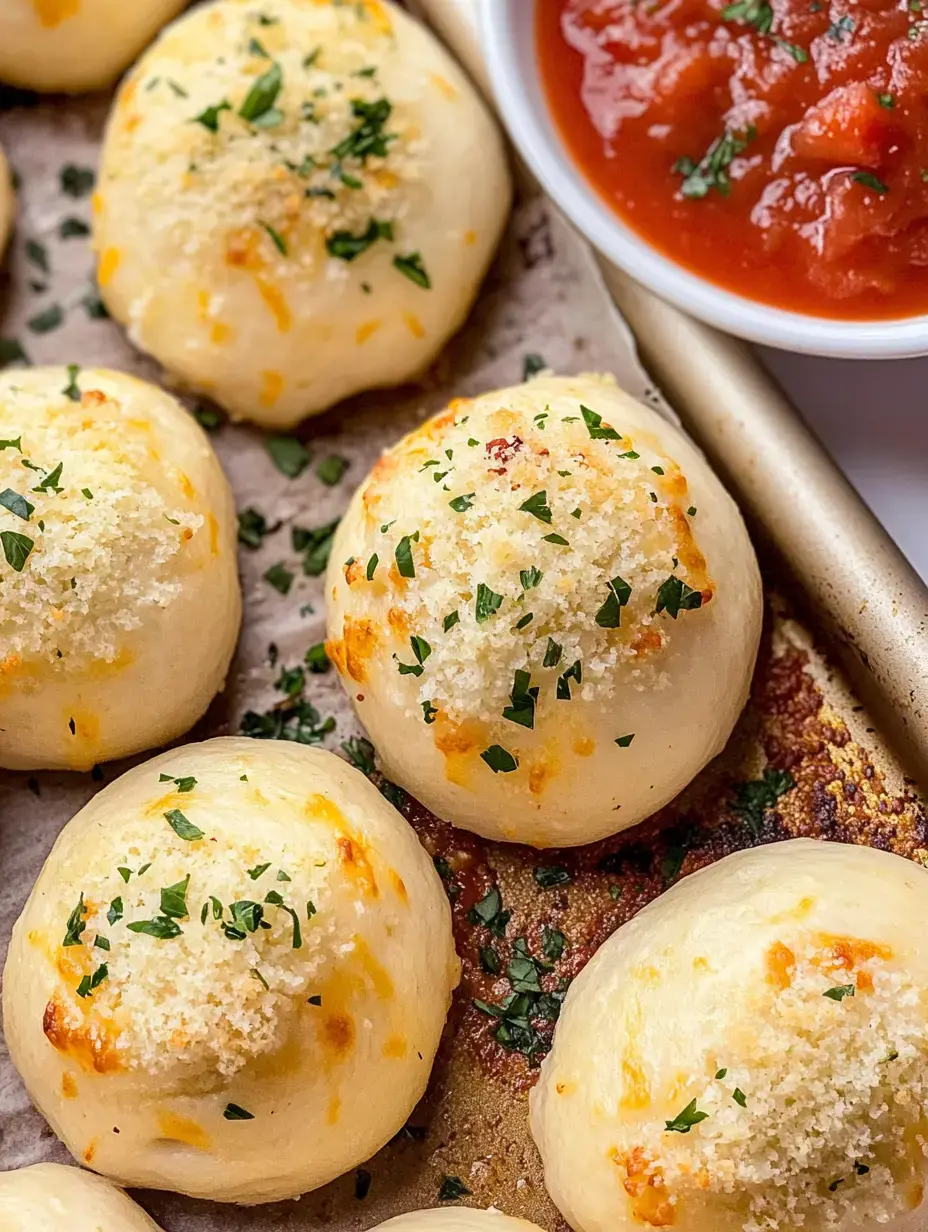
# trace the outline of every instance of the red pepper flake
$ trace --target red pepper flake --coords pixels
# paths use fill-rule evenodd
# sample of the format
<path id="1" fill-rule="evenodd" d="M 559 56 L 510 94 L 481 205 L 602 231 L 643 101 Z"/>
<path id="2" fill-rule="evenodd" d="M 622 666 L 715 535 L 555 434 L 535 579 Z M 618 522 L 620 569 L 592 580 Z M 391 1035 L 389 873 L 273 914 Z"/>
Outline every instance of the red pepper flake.
<path id="1" fill-rule="evenodd" d="M 485 447 L 488 457 L 502 464 L 504 469 L 495 473 L 505 473 L 505 465 L 509 463 L 522 446 L 524 441 L 515 435 L 511 441 L 504 438 L 496 438 L 487 442 Z"/>

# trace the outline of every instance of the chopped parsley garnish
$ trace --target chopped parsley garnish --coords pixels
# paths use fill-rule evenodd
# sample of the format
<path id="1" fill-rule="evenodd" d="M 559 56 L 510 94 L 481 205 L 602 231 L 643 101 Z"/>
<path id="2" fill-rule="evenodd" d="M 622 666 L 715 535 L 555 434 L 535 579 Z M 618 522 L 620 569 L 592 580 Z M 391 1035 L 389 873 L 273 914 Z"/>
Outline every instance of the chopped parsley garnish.
<path id="1" fill-rule="evenodd" d="M 287 242 L 279 232 L 269 224 L 263 221 L 259 220 L 259 224 L 270 238 L 277 249 L 282 255 L 287 256 L 288 252 Z"/>
<path id="2" fill-rule="evenodd" d="M 533 875 L 536 882 L 542 889 L 550 889 L 571 883 L 572 877 L 569 871 L 562 866 L 546 866 L 533 869 Z"/>
<path id="3" fill-rule="evenodd" d="M 270 862 L 266 862 L 255 866 L 247 871 L 248 875 L 252 880 L 256 880 L 266 872 L 270 866 Z"/>
<path id="4" fill-rule="evenodd" d="M 240 730 L 242 735 L 258 739 L 282 739 L 305 745 L 317 745 L 322 743 L 326 735 L 335 730 L 336 722 L 332 716 L 322 720 L 318 710 L 305 700 L 294 699 L 285 703 L 279 703 L 263 713 L 248 711 L 243 715 Z"/>
<path id="5" fill-rule="evenodd" d="M 412 553 L 412 541 L 418 541 L 419 533 L 415 532 L 412 536 L 407 535 L 402 537 L 395 550 L 395 560 L 400 576 L 408 578 L 415 577 L 415 566 Z"/>
<path id="6" fill-rule="evenodd" d="M 455 610 L 444 617 L 443 624 L 443 631 L 447 632 L 460 622 L 460 617 L 459 612 Z"/>
<path id="7" fill-rule="evenodd" d="M 224 111 L 231 111 L 231 104 L 225 99 L 218 104 L 206 107 L 199 115 L 193 118 L 192 123 L 199 123 L 204 126 L 207 130 L 214 133 L 218 132 L 220 114 Z"/>
<path id="8" fill-rule="evenodd" d="M 17 339 L 0 338 L 0 368 L 19 362 L 28 364 L 30 362 L 24 349 Z M 13 446 L 19 448 L 19 445 L 12 442 L 0 442 L 0 448 Z"/>
<path id="9" fill-rule="evenodd" d="M 656 614 L 666 611 L 675 621 L 680 611 L 699 609 L 702 605 L 703 599 L 702 592 L 692 588 L 675 575 L 671 575 L 661 584 L 657 596 Z"/>
<path id="10" fill-rule="evenodd" d="M 186 895 L 190 879 L 189 873 L 182 881 L 168 887 L 162 888 L 160 892 L 160 907 L 162 915 L 167 918 L 182 919 L 188 915 L 186 900 Z"/>
<path id="11" fill-rule="evenodd" d="M 544 576 L 542 571 L 533 566 L 528 569 L 520 571 L 520 584 L 525 591 L 535 588 L 540 582 Z"/>
<path id="12" fill-rule="evenodd" d="M 568 540 L 559 534 L 554 533 L 543 536 L 543 541 L 551 543 L 560 546 L 569 546 Z"/>
<path id="13" fill-rule="evenodd" d="M 94 943 L 94 947 L 106 952 L 110 951 L 111 947 L 109 940 L 101 935 L 98 934 L 95 938 Z"/>
<path id="14" fill-rule="evenodd" d="M 324 674 L 330 670 L 331 665 L 326 652 L 325 643 L 321 642 L 315 644 L 308 649 L 304 656 L 304 661 L 309 671 L 313 674 Z"/>
<path id="15" fill-rule="evenodd" d="M 542 952 L 545 958 L 553 962 L 558 960 L 562 957 L 566 943 L 565 933 L 544 923 L 542 931 Z"/>
<path id="16" fill-rule="evenodd" d="M 52 305 L 34 316 L 27 321 L 28 328 L 34 333 L 43 334 L 53 331 L 61 325 L 63 320 L 63 311 L 58 303 Z"/>
<path id="17" fill-rule="evenodd" d="M 886 194 L 889 190 L 888 186 L 870 171 L 857 171 L 852 176 L 853 181 L 871 189 L 881 195 Z"/>
<path id="18" fill-rule="evenodd" d="M 854 997 L 856 989 L 854 984 L 847 984 L 833 987 L 824 992 L 822 995 L 827 998 L 840 1002 L 846 997 Z"/>
<path id="19" fill-rule="evenodd" d="M 482 925 L 488 928 L 493 935 L 502 938 L 510 919 L 510 911 L 503 910 L 500 890 L 495 886 L 468 911 L 468 919 L 471 923 Z"/>
<path id="20" fill-rule="evenodd" d="M 117 896 L 111 902 L 107 912 L 107 920 L 111 926 L 118 922 L 123 917 L 124 911 L 123 901 L 121 897 Z"/>
<path id="21" fill-rule="evenodd" d="M 362 737 L 352 737 L 342 743 L 341 747 L 350 763 L 357 769 L 369 777 L 375 773 L 374 748 L 370 741 Z"/>
<path id="22" fill-rule="evenodd" d="M 10 531 L 1 531 L 0 536 L 0 541 L 6 561 L 15 572 L 21 573 L 34 546 L 34 541 L 28 537 L 19 533 Z"/>
<path id="23" fill-rule="evenodd" d="M 238 513 L 238 536 L 239 542 L 252 549 L 256 549 L 260 547 L 265 536 L 272 532 L 263 514 L 251 506 Z"/>
<path id="24" fill-rule="evenodd" d="M 338 518 L 330 523 L 312 529 L 293 527 L 291 531 L 291 539 L 294 552 L 303 553 L 303 571 L 307 576 L 316 577 L 324 573 L 327 566 L 335 533 L 338 526 Z"/>
<path id="25" fill-rule="evenodd" d="M 273 123 L 279 122 L 280 114 L 273 108 L 282 87 L 282 72 L 276 61 L 267 71 L 255 80 L 239 110 L 239 115 L 247 121 L 254 123 L 259 122 L 261 127 L 266 127 Z"/>
<path id="26" fill-rule="evenodd" d="M 518 767 L 518 760 L 507 750 L 498 744 L 494 744 L 480 754 L 481 758 L 494 773 L 509 773 L 515 771 Z"/>
<path id="27" fill-rule="evenodd" d="M 688 1133 L 693 1126 L 708 1118 L 709 1114 L 697 1109 L 697 1102 L 695 1098 L 672 1120 L 665 1121 L 665 1131 Z"/>
<path id="28" fill-rule="evenodd" d="M 621 435 L 608 425 L 603 425 L 601 415 L 581 405 L 580 410 L 591 439 L 620 440 Z"/>
<path id="29" fill-rule="evenodd" d="M 552 523 L 552 512 L 547 503 L 547 494 L 545 489 L 531 495 L 519 508 L 519 511 L 526 512 L 547 524 Z"/>
<path id="30" fill-rule="evenodd" d="M 414 654 L 419 664 L 423 664 L 432 653 L 432 649 L 429 643 L 423 638 L 417 635 L 410 636 L 410 643 Z"/>
<path id="31" fill-rule="evenodd" d="M 398 255 L 394 257 L 393 264 L 396 269 L 417 285 L 424 289 L 431 289 L 431 284 L 429 276 L 423 265 L 421 255 L 418 251 L 406 256 Z"/>
<path id="32" fill-rule="evenodd" d="M 340 455 L 328 455 L 317 464 L 316 471 L 317 478 L 327 486 L 335 486 L 340 482 L 350 465 L 349 460 Z"/>
<path id="33" fill-rule="evenodd" d="M 570 685 L 572 678 L 578 685 L 582 683 L 582 668 L 581 661 L 577 660 L 558 678 L 556 690 L 556 698 L 559 700 L 571 700 Z"/>
<path id="34" fill-rule="evenodd" d="M 187 841 L 194 841 L 204 837 L 204 832 L 190 822 L 179 809 L 171 809 L 163 815 L 178 837 Z"/>
<path id="35" fill-rule="evenodd" d="M 627 605 L 632 593 L 631 586 L 621 577 L 617 576 L 608 583 L 609 590 L 608 597 L 598 611 L 595 618 L 597 625 L 604 628 L 619 628 L 621 623 L 621 609 Z"/>
<path id="36" fill-rule="evenodd" d="M 63 462 L 59 462 L 55 468 L 51 471 L 46 473 L 42 479 L 32 490 L 35 492 L 46 492 L 51 491 L 58 495 L 63 489 L 59 484 L 63 470 Z M 40 469 L 33 466 L 32 469 Z"/>
<path id="37" fill-rule="evenodd" d="M 885 92 L 877 94 L 877 100 L 880 106 L 885 109 L 893 109 L 895 106 L 895 98 L 892 93 Z"/>
<path id="38" fill-rule="evenodd" d="M 534 613 L 530 612 L 520 618 L 516 623 L 515 630 L 519 631 L 528 626 L 534 618 Z"/>
<path id="39" fill-rule="evenodd" d="M 360 99 L 352 99 L 351 104 L 353 116 L 359 121 L 358 126 L 344 139 L 330 150 L 331 155 L 339 161 L 351 157 L 364 161 L 370 154 L 379 157 L 386 157 L 388 153 L 388 144 L 396 138 L 396 134 L 388 134 L 383 131 L 384 127 L 392 112 L 392 106 L 387 99 L 383 98 L 370 103 Z"/>
<path id="40" fill-rule="evenodd" d="M 723 1067 L 718 1070 L 715 1075 L 715 1080 L 721 1080 L 725 1078 L 727 1074 L 727 1067 Z"/>
<path id="41" fill-rule="evenodd" d="M 799 63 L 808 62 L 808 51 L 776 36 L 772 31 L 774 12 L 767 0 L 739 0 L 739 2 L 726 4 L 721 13 L 722 21 L 754 26 L 760 35 L 770 39 L 787 52 Z"/>
<path id="42" fill-rule="evenodd" d="M 373 553 L 367 562 L 366 571 L 366 578 L 368 581 L 372 581 L 379 563 L 379 557 L 377 553 Z"/>
<path id="43" fill-rule="evenodd" d="M 82 935 L 86 927 L 84 916 L 86 912 L 86 907 L 81 893 L 77 904 L 68 917 L 65 936 L 62 943 L 62 947 L 70 947 L 82 945 Z"/>
<path id="44" fill-rule="evenodd" d="M 855 23 L 853 18 L 849 15 L 845 14 L 832 23 L 827 32 L 827 37 L 831 40 L 838 43 L 843 43 L 845 35 L 849 35 L 855 30 Z"/>
<path id="45" fill-rule="evenodd" d="M 530 729 L 534 729 L 535 708 L 539 690 L 537 686 L 531 687 L 530 682 L 531 678 L 529 672 L 524 670 L 515 670 L 513 687 L 510 695 L 511 705 L 503 709 L 502 718 Z"/>
<path id="46" fill-rule="evenodd" d="M 736 795 L 731 805 L 732 811 L 739 814 L 755 838 L 761 835 L 766 810 L 774 808 L 779 797 L 795 786 L 795 781 L 789 771 L 768 767 L 764 770 L 762 779 L 743 782 L 735 786 Z"/>
<path id="47" fill-rule="evenodd" d="M 22 520 L 29 521 L 35 506 L 24 497 L 8 488 L 0 492 L 0 507 L 4 508 Z"/>
<path id="48" fill-rule="evenodd" d="M 523 359 L 523 371 L 522 376 L 523 382 L 527 381 L 546 369 L 548 365 L 545 360 L 540 354 L 534 353 L 527 353 Z"/>
<path id="49" fill-rule="evenodd" d="M 733 1101 L 743 1108 L 746 1107 L 746 1097 L 742 1090 L 736 1087 L 732 1095 Z"/>
<path id="50" fill-rule="evenodd" d="M 475 602 L 475 614 L 477 623 L 484 623 L 497 613 L 502 603 L 503 596 L 495 592 L 484 583 L 478 583 Z"/>
<path id="51" fill-rule="evenodd" d="M 634 732 L 615 739 L 614 743 L 621 748 L 626 748 L 630 746 L 634 738 Z"/>
<path id="52" fill-rule="evenodd" d="M 280 562 L 268 568 L 263 576 L 265 580 L 282 595 L 286 596 L 290 591 L 295 575 Z"/>
<path id="53" fill-rule="evenodd" d="M 162 915 L 149 920 L 133 921 L 126 926 L 132 932 L 150 936 L 158 940 L 171 939 L 181 935 L 182 931 L 174 919 Z"/>
<path id="54" fill-rule="evenodd" d="M 732 188 L 728 169 L 733 161 L 747 146 L 757 133 L 754 127 L 749 125 L 742 138 L 730 130 L 714 140 L 698 163 L 688 157 L 682 157 L 674 163 L 673 170 L 684 177 L 680 190 L 682 197 L 690 199 L 703 199 L 714 188 L 721 196 L 728 196 Z"/>
<path id="55" fill-rule="evenodd" d="M 421 703 L 423 713 L 423 717 L 426 724 L 430 725 L 435 722 L 438 712 L 437 708 L 432 705 L 431 701 L 428 700 Z"/>
<path id="56" fill-rule="evenodd" d="M 95 173 L 91 168 L 79 167 L 74 164 L 65 164 L 60 171 L 60 185 L 63 193 L 74 198 L 83 198 L 92 192 L 95 181 Z"/>
<path id="57" fill-rule="evenodd" d="M 392 223 L 372 218 L 367 228 L 363 233 L 357 235 L 347 230 L 338 230 L 326 239 L 326 249 L 331 256 L 351 263 L 381 238 L 392 240 L 393 236 Z"/>
<path id="58" fill-rule="evenodd" d="M 194 406 L 192 413 L 197 423 L 207 432 L 213 432 L 219 429 L 224 421 L 224 416 L 217 408 L 200 403 Z"/>
<path id="59" fill-rule="evenodd" d="M 93 993 L 96 989 L 108 977 L 108 967 L 106 963 L 102 963 L 97 968 L 92 975 L 84 975 L 78 985 L 76 990 L 79 997 L 84 998 Z"/>
<path id="60" fill-rule="evenodd" d="M 197 779 L 193 776 L 184 776 L 176 778 L 162 773 L 159 776 L 159 782 L 171 782 L 175 784 L 175 790 L 179 793 L 185 794 L 190 792 L 197 786 Z"/>
<path id="61" fill-rule="evenodd" d="M 229 1102 L 223 1112 L 224 1119 L 232 1121 L 239 1120 L 249 1120 L 254 1119 L 254 1115 L 239 1105 Z"/>
<path id="62" fill-rule="evenodd" d="M 294 436 L 269 436 L 265 442 L 267 451 L 278 470 L 290 479 L 295 479 L 305 470 L 311 459 L 311 454 L 304 444 Z"/>
<path id="63" fill-rule="evenodd" d="M 544 667 L 552 667 L 556 666 L 560 663 L 563 653 L 563 647 L 559 644 L 549 637 L 546 648 L 543 664 Z"/>
<path id="64" fill-rule="evenodd" d="M 81 402 L 81 392 L 77 384 L 77 378 L 80 368 L 77 364 L 67 364 L 68 383 L 61 392 L 70 400 L 74 402 Z"/>
<path id="65" fill-rule="evenodd" d="M 449 501 L 449 505 L 453 511 L 460 513 L 467 511 L 472 507 L 475 497 L 474 493 L 459 496 Z"/>
<path id="66" fill-rule="evenodd" d="M 465 1196 L 469 1196 L 472 1192 L 458 1176 L 444 1175 L 438 1193 L 438 1202 L 445 1202 L 456 1201 Z"/>

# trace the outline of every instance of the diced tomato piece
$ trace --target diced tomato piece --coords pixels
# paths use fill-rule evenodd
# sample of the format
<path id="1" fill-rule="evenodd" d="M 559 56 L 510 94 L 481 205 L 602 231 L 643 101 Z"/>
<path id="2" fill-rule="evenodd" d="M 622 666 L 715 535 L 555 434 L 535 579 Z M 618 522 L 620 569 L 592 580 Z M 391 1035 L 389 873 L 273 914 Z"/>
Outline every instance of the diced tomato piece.
<path id="1" fill-rule="evenodd" d="M 792 134 L 792 150 L 798 157 L 838 165 L 851 165 L 875 169 L 880 167 L 892 142 L 893 125 L 886 110 L 881 107 L 875 92 L 863 83 L 857 82 L 837 87 L 809 109 Z"/>

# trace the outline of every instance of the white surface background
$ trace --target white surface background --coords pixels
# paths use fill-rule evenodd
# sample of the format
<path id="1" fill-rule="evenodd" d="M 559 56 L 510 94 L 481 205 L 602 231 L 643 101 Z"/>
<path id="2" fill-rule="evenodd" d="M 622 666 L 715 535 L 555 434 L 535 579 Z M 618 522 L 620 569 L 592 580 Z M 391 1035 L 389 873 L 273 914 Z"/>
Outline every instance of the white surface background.
<path id="1" fill-rule="evenodd" d="M 885 362 L 821 359 L 761 349 L 761 359 L 783 386 L 812 428 L 922 576 L 928 582 L 928 358 Z"/>

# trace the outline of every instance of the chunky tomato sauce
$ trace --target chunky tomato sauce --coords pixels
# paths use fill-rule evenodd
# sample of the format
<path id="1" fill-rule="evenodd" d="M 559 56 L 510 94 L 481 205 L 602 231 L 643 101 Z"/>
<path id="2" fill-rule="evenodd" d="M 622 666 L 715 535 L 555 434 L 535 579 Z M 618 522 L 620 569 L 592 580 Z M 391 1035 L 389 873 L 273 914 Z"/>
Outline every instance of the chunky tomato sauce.
<path id="1" fill-rule="evenodd" d="M 584 173 L 620 216 L 654 247 L 695 272 L 741 295 L 800 312 L 846 318 L 903 317 L 928 311 L 928 0 L 741 0 L 536 0 L 538 52 L 552 112 L 568 147 Z"/>

